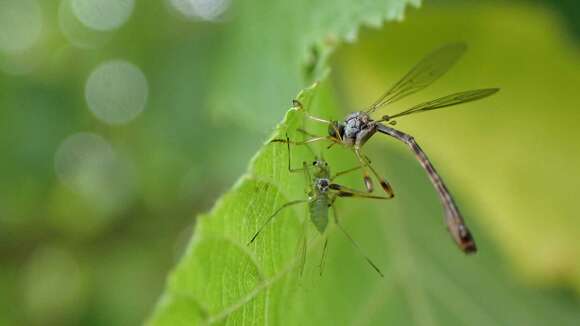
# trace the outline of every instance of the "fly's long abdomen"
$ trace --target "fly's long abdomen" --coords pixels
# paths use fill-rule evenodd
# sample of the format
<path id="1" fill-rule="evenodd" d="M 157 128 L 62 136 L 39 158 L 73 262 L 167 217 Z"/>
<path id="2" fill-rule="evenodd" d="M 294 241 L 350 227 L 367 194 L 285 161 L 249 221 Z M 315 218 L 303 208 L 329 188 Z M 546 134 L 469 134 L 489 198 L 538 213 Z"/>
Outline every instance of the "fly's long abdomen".
<path id="1" fill-rule="evenodd" d="M 328 197 L 324 196 L 318 196 L 318 197 L 309 202 L 309 209 L 310 217 L 312 222 L 316 227 L 318 231 L 322 234 L 325 230 L 328 224 L 328 218 L 329 206 L 328 208 L 329 202 Z"/>
<path id="2" fill-rule="evenodd" d="M 477 250 L 474 240 L 464 221 L 462 216 L 449 191 L 427 156 L 421 148 L 412 137 L 402 132 L 390 127 L 381 124 L 377 124 L 377 131 L 393 137 L 407 144 L 411 149 L 427 174 L 436 191 L 438 192 L 440 200 L 443 205 L 446 218 L 446 222 L 449 230 L 454 239 L 462 251 L 466 253 L 475 253 Z"/>

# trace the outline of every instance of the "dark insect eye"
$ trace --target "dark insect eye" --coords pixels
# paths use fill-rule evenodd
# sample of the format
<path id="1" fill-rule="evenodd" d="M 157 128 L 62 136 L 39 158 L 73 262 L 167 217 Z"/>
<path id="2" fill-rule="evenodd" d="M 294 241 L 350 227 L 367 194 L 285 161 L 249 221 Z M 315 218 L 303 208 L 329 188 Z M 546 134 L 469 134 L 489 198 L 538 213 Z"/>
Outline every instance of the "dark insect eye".
<path id="1" fill-rule="evenodd" d="M 312 165 L 315 166 L 317 162 L 315 161 L 313 161 Z"/>

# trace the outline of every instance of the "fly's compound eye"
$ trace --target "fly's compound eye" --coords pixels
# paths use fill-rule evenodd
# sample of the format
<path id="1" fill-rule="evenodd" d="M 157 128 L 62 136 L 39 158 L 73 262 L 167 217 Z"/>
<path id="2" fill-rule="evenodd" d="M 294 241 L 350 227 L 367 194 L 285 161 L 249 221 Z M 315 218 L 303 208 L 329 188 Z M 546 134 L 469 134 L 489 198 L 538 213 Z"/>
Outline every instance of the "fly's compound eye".
<path id="1" fill-rule="evenodd" d="M 312 164 L 314 166 L 318 165 L 317 164 L 317 161 L 313 161 Z"/>

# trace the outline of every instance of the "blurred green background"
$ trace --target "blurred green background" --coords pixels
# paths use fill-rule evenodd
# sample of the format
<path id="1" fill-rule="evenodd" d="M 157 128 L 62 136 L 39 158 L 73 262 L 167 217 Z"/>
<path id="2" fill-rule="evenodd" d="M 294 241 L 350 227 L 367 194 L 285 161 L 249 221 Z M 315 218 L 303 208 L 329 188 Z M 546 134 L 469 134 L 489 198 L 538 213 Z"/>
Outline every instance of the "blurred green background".
<path id="1" fill-rule="evenodd" d="M 242 48 L 236 10 L 242 7 L 225 0 L 199 2 L 171 0 L 157 2 L 0 0 L 0 325 L 130 325 L 142 323 L 163 290 L 166 274 L 176 264 L 192 231 L 197 213 L 208 210 L 216 198 L 235 181 L 304 83 L 298 66 L 307 66 L 307 50 L 277 47 L 286 36 L 245 26 L 244 33 L 256 33 L 255 42 Z M 400 128 L 413 134 L 434 158 L 462 204 L 477 217 L 476 225 L 500 250 L 514 279 L 531 287 L 554 288 L 576 304 L 580 290 L 580 223 L 578 199 L 580 155 L 578 151 L 580 104 L 577 88 L 580 83 L 580 5 L 573 1 L 426 1 L 420 9 L 408 8 L 404 22 L 387 23 L 380 29 L 362 27 L 352 44 L 340 46 L 332 58 L 331 82 L 345 112 L 370 102 L 424 54 L 446 42 L 464 40 L 471 46 L 467 55 L 447 77 L 422 95 L 424 99 L 457 90 L 498 86 L 502 92 L 475 108 L 421 115 L 400 121 Z M 266 23 L 275 24 L 280 17 L 270 17 Z"/>

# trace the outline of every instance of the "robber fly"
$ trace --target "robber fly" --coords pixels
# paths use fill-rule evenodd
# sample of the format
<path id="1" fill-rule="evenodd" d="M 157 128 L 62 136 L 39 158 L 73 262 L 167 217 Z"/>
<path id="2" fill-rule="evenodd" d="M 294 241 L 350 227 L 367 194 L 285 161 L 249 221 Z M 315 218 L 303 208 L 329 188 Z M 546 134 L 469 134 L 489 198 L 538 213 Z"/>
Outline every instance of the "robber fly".
<path id="1" fill-rule="evenodd" d="M 425 153 L 412 136 L 383 123 L 394 125 L 394 119 L 408 115 L 452 106 L 481 99 L 496 93 L 499 88 L 491 88 L 472 90 L 456 93 L 416 105 L 394 115 L 384 115 L 375 121 L 370 115 L 379 109 L 417 92 L 428 86 L 447 72 L 457 61 L 466 50 L 466 45 L 462 43 L 455 43 L 443 46 L 428 55 L 417 64 L 399 81 L 366 109 L 347 115 L 344 121 L 328 120 L 305 114 L 310 119 L 328 125 L 328 135 L 320 137 L 310 134 L 311 138 L 299 143 L 310 143 L 321 140 L 327 140 L 346 147 L 352 149 L 357 158 L 363 166 L 364 183 L 368 192 L 373 192 L 373 186 L 368 171 L 379 181 L 383 189 L 390 197 L 394 196 L 393 190 L 387 180 L 379 175 L 371 165 L 367 156 L 363 154 L 361 148 L 377 132 L 390 136 L 404 143 L 410 148 L 425 171 L 438 194 L 444 209 L 446 223 L 449 231 L 460 249 L 466 253 L 475 253 L 477 250 L 475 242 L 463 218 L 448 189 Z M 299 109 L 303 107 L 298 101 L 294 101 L 294 105 Z"/>

